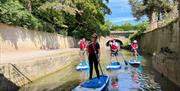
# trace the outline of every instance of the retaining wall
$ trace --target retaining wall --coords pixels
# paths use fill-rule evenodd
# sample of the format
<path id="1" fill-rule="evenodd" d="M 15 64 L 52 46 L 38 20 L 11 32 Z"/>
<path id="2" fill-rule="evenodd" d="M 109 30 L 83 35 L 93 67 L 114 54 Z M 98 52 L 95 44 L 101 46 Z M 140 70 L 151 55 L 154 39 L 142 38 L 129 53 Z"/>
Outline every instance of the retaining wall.
<path id="1" fill-rule="evenodd" d="M 153 55 L 153 65 L 156 70 L 169 79 L 176 84 L 180 86 L 180 19 L 176 19 L 176 20 L 165 26 L 154 30 L 149 32 L 145 32 L 142 36 L 139 37 L 139 44 L 142 51 L 149 54 Z"/>

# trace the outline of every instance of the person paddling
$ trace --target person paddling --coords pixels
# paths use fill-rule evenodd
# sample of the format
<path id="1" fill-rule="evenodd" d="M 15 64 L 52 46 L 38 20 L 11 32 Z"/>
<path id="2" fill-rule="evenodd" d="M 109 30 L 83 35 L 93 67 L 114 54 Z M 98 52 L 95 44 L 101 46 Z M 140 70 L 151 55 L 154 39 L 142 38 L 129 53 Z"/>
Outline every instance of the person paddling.
<path id="1" fill-rule="evenodd" d="M 86 46 L 86 42 L 85 38 L 83 38 L 79 41 L 78 45 L 79 43 L 80 53 L 80 60 L 81 64 L 85 59 L 86 49 L 87 44 Z"/>
<path id="2" fill-rule="evenodd" d="M 132 44 L 131 45 L 131 50 L 133 54 L 136 58 L 136 62 L 138 59 L 138 55 L 137 51 L 138 47 L 137 40 L 134 40 Z"/>
<path id="3" fill-rule="evenodd" d="M 100 78 L 98 66 L 98 61 L 100 60 L 98 60 L 100 56 L 100 46 L 98 42 L 97 41 L 97 35 L 95 32 L 92 36 L 91 43 L 87 46 L 88 50 L 88 56 L 90 69 L 89 73 L 90 71 L 89 81 L 91 81 L 93 73 L 93 63 L 94 65 L 95 70 L 96 72 L 98 80 L 99 78 L 98 82 L 100 85 L 101 81 L 100 83 Z"/>
<path id="4" fill-rule="evenodd" d="M 112 57 L 116 56 L 114 57 L 116 57 L 116 61 L 118 62 L 117 55 L 118 57 L 118 52 L 120 48 L 120 47 L 116 41 L 114 40 L 111 41 L 113 42 L 110 42 L 111 55 L 111 59 L 110 59 L 112 62 Z"/>

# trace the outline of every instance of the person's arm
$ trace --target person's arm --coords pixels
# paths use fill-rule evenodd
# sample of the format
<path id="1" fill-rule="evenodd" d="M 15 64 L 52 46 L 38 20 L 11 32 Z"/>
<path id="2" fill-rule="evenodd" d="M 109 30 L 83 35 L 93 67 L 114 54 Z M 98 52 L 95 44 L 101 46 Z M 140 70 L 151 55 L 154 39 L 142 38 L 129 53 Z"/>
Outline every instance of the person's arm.
<path id="1" fill-rule="evenodd" d="M 109 42 L 109 46 L 113 45 L 112 44 L 112 42 Z"/>
<path id="2" fill-rule="evenodd" d="M 132 49 L 133 48 L 133 44 L 131 44 Z"/>
<path id="3" fill-rule="evenodd" d="M 138 45 L 136 43 L 137 47 L 136 45 L 136 49 L 138 49 Z"/>
<path id="4" fill-rule="evenodd" d="M 118 50 L 122 49 L 121 48 L 121 47 L 118 43 Z"/>
<path id="5" fill-rule="evenodd" d="M 100 54 L 101 54 L 100 50 L 100 46 L 98 42 L 97 50 L 98 48 L 98 59 L 101 59 L 100 58 Z M 99 61 L 100 60 L 98 60 L 98 61 Z"/>
<path id="6" fill-rule="evenodd" d="M 78 45 L 80 45 L 81 39 L 79 42 L 78 40 Z"/>
<path id="7" fill-rule="evenodd" d="M 99 58 L 101 53 L 100 52 L 100 47 L 98 50 L 99 55 L 98 53 Z"/>
<path id="8" fill-rule="evenodd" d="M 116 42 L 117 49 L 119 52 L 120 47 L 118 43 Z"/>

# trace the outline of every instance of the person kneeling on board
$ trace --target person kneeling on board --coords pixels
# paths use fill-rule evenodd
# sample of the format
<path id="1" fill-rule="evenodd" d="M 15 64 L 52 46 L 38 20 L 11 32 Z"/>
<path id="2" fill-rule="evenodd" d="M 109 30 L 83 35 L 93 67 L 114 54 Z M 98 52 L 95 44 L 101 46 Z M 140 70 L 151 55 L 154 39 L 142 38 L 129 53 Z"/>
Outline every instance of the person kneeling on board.
<path id="1" fill-rule="evenodd" d="M 98 80 L 99 78 L 98 82 L 100 85 L 101 81 L 100 83 L 100 77 L 99 72 L 98 65 L 100 54 L 100 46 L 98 42 L 97 41 L 97 35 L 95 32 L 92 36 L 91 42 L 92 41 L 88 46 L 87 49 L 88 47 L 88 53 L 89 65 L 90 69 L 89 73 L 90 71 L 89 81 L 91 81 L 93 73 L 93 63 L 94 65 L 95 70 L 96 72 Z"/>

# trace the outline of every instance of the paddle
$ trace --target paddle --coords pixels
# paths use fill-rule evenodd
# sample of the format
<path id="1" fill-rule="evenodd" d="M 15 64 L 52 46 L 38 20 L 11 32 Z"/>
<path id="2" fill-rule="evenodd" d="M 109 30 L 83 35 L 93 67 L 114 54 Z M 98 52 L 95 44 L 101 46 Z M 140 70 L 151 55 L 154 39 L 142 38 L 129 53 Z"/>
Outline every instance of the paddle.
<path id="1" fill-rule="evenodd" d="M 137 62 L 139 60 L 143 60 L 143 58 L 139 53 L 137 48 L 136 51 L 138 59 Z"/>
<path id="2" fill-rule="evenodd" d="M 100 59 L 98 57 L 98 62 L 102 75 L 104 75 L 102 69 L 100 62 Z"/>
<path id="3" fill-rule="evenodd" d="M 120 63 L 117 57 L 119 49 L 115 55 L 113 55 L 117 58 L 115 59 Z"/>
<path id="4" fill-rule="evenodd" d="M 126 66 L 128 65 L 128 62 L 127 62 L 121 52 L 120 54 L 122 57 Z"/>
<path id="5" fill-rule="evenodd" d="M 142 53 L 142 52 L 139 53 L 140 50 L 141 52 L 140 48 L 138 52 L 138 49 L 137 51 L 138 58 L 139 60 L 143 60 L 143 57 L 139 54 Z"/>

